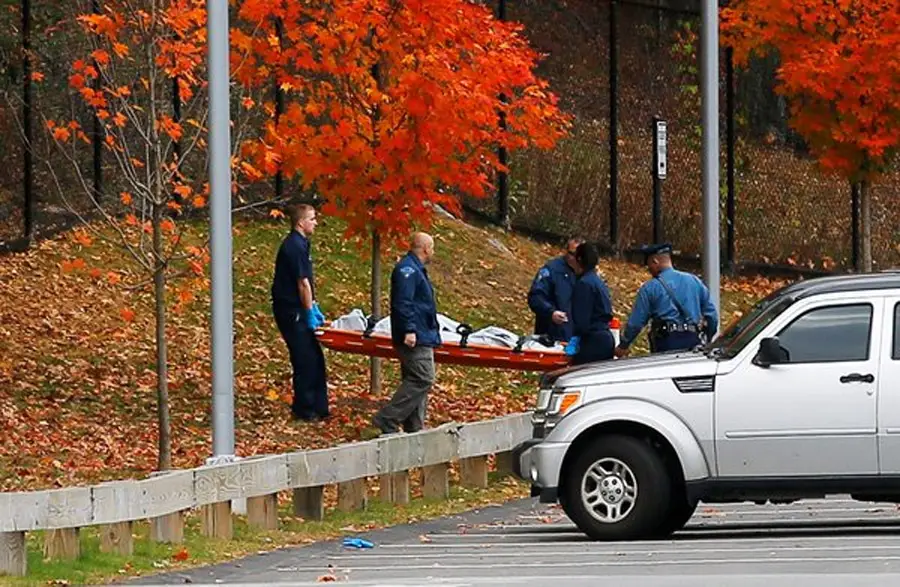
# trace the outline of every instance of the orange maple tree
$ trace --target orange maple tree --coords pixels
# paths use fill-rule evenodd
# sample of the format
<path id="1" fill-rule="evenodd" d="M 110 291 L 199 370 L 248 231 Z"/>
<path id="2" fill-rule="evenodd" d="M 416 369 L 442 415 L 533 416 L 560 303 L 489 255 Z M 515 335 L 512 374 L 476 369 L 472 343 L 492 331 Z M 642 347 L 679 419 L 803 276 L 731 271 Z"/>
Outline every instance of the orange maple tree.
<path id="1" fill-rule="evenodd" d="M 237 57 L 244 66 L 237 78 L 248 87 L 271 84 L 274 78 L 285 96 L 285 111 L 267 124 L 261 140 L 246 142 L 244 155 L 263 174 L 297 177 L 304 187 L 325 197 L 323 212 L 347 220 L 347 235 L 362 244 L 372 237 L 372 304 L 374 316 L 380 316 L 381 246 L 404 242 L 415 225 L 427 228 L 437 205 L 456 213 L 461 192 L 480 198 L 491 192 L 493 172 L 503 169 L 495 152 L 499 144 L 510 150 L 530 146 L 549 148 L 566 132 L 568 118 L 557 108 L 556 99 L 534 72 L 539 57 L 528 45 L 518 24 L 497 21 L 488 8 L 466 0 L 347 0 L 317 3 L 263 0 L 243 0 L 238 17 L 265 34 L 251 35 L 233 31 Z M 506 113 L 506 129 L 499 128 L 500 111 Z M 373 362 L 373 389 L 378 385 Z"/>
<path id="2" fill-rule="evenodd" d="M 204 0 L 152 0 L 135 4 L 127 0 L 104 0 L 101 12 L 76 15 L 93 49 L 72 63 L 69 85 L 75 94 L 100 120 L 106 152 L 113 163 L 117 198 L 100 198 L 81 174 L 78 151 L 91 141 L 77 120 L 47 120 L 46 127 L 79 176 L 81 187 L 93 205 L 93 212 L 106 220 L 101 224 L 88 224 L 75 235 L 88 245 L 92 238 L 112 238 L 126 250 L 136 269 L 136 287 L 152 286 L 155 310 L 156 367 L 159 434 L 158 468 L 171 468 L 171 451 L 166 334 L 167 284 L 175 275 L 183 278 L 177 295 L 178 305 L 192 301 L 196 288 L 206 286 L 205 270 L 208 254 L 205 246 L 184 242 L 184 212 L 206 207 L 208 188 L 203 171 L 187 163 L 192 153 L 205 148 L 205 63 L 206 13 Z M 174 87 L 182 106 L 180 119 L 173 112 Z M 134 320 L 134 310 L 122 308 L 122 319 Z M 122 274 L 110 271 L 108 278 L 115 283 L 122 279 Z M 70 269 L 85 265 L 82 258 L 67 265 Z M 59 191 L 64 202 L 69 202 L 65 188 Z"/>
<path id="3" fill-rule="evenodd" d="M 778 90 L 788 98 L 792 124 L 805 139 L 823 167 L 841 174 L 861 188 L 862 265 L 864 271 L 872 270 L 870 197 L 868 188 L 885 170 L 900 146 L 900 4 L 895 0 L 735 0 L 722 12 L 722 27 L 726 40 L 733 45 L 736 64 L 743 64 L 753 56 L 774 52 L 779 56 Z"/>

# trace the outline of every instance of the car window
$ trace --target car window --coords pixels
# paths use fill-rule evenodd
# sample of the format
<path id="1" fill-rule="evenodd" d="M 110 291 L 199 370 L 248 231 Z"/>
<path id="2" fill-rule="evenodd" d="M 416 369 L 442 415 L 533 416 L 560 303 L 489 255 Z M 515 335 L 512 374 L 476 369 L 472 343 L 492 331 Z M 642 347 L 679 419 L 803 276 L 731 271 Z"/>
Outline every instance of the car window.
<path id="1" fill-rule="evenodd" d="M 834 362 L 841 361 L 862 361 L 868 359 L 872 312 L 872 306 L 868 304 L 854 304 L 819 308 L 806 312 L 794 320 L 778 334 L 780 345 L 787 353 L 788 363 Z"/>
<path id="2" fill-rule="evenodd" d="M 900 303 L 895 305 L 894 312 L 893 346 L 892 357 L 895 360 L 900 360 Z"/>
<path id="3" fill-rule="evenodd" d="M 745 314 L 736 322 L 730 326 L 711 344 L 711 348 L 719 347 L 723 349 L 723 357 L 728 358 L 734 357 L 777 317 L 794 303 L 794 299 L 789 297 L 780 297 L 770 296 L 760 302 L 749 312 Z"/>

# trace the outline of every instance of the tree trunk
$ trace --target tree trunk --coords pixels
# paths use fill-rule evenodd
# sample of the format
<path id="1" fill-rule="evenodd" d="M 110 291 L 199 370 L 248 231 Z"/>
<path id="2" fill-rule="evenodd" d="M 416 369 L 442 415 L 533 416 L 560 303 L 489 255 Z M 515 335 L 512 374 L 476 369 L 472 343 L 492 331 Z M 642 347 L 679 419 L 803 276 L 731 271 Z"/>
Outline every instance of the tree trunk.
<path id="1" fill-rule="evenodd" d="M 873 268 L 871 241 L 872 234 L 871 217 L 871 199 L 868 180 L 864 180 L 860 182 L 860 217 L 861 239 L 861 263 L 863 272 L 871 272 Z"/>
<path id="2" fill-rule="evenodd" d="M 372 238 L 372 264 L 371 287 L 371 301 L 372 315 L 373 319 L 377 320 L 381 319 L 381 298 L 382 278 L 381 255 L 381 240 L 380 235 L 377 231 L 373 231 Z M 374 356 L 370 358 L 370 394 L 375 395 L 380 394 L 382 383 L 381 359 Z"/>
<path id="3" fill-rule="evenodd" d="M 170 427 L 170 421 L 167 376 L 167 348 L 165 327 L 166 323 L 166 277 L 165 273 L 166 267 L 163 260 L 164 250 L 161 227 L 163 212 L 163 207 L 156 205 L 153 210 L 152 221 L 154 265 L 154 295 L 156 326 L 155 331 L 157 355 L 156 359 L 158 416 L 159 435 L 158 446 L 158 470 L 167 470 L 172 468 Z"/>

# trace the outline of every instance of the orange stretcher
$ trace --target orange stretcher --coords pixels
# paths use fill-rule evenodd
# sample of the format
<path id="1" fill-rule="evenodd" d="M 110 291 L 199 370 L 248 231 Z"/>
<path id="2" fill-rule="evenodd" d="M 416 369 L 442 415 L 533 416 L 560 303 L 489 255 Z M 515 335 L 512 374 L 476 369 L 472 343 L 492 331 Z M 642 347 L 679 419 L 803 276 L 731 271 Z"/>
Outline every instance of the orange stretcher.
<path id="1" fill-rule="evenodd" d="M 473 330 L 466 324 L 462 324 L 457 331 L 463 339 L 459 342 L 445 342 L 434 350 L 434 360 L 438 363 L 529 371 L 550 371 L 565 367 L 570 363 L 570 357 L 562 352 L 555 350 L 523 349 L 523 343 L 541 339 L 540 337 L 530 336 L 520 338 L 515 349 L 472 343 L 466 341 Z M 374 323 L 370 321 L 365 332 L 337 329 L 325 327 L 317 329 L 316 335 L 321 344 L 329 349 L 341 352 L 392 359 L 397 359 L 397 355 L 389 335 L 373 331 Z M 610 325 L 614 330 L 620 327 L 618 319 L 613 318 Z"/>
<path id="2" fill-rule="evenodd" d="M 569 364 L 570 357 L 559 351 L 545 351 L 530 349 L 516 349 L 472 343 L 461 344 L 447 341 L 434 349 L 434 359 L 436 363 L 532 371 L 549 371 L 564 367 Z M 362 332 L 329 328 L 321 328 L 316 331 L 317 338 L 324 347 L 337 351 L 393 359 L 398 359 L 390 336 L 380 333 L 366 334 Z"/>

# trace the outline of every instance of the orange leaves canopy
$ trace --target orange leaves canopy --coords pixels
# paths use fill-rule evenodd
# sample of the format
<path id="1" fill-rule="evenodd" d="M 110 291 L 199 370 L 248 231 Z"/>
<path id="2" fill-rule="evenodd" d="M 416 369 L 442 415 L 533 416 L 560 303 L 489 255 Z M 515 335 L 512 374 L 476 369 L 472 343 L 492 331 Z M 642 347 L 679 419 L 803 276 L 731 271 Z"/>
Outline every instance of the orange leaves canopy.
<path id="1" fill-rule="evenodd" d="M 269 123 L 262 139 L 245 145 L 257 170 L 298 175 L 306 186 L 314 186 L 328 199 L 330 211 L 347 219 L 352 235 L 367 235 L 373 228 L 389 239 L 406 237 L 413 221 L 428 222 L 435 203 L 455 210 L 459 191 L 482 197 L 489 191 L 491 170 L 500 168 L 494 151 L 500 143 L 510 149 L 529 146 L 550 147 L 564 134 L 567 122 L 545 84 L 533 74 L 539 56 L 529 48 L 517 25 L 496 21 L 488 9 L 465 0 L 345 0 L 321 3 L 262 0 L 244 0 L 240 5 L 239 17 L 264 34 L 251 36 L 232 31 L 237 62 L 244 64 L 235 74 L 244 85 L 266 87 L 275 79 L 286 94 L 286 107 L 277 124 Z M 507 130 L 502 132 L 498 125 L 500 109 L 507 113 Z M 498 100 L 501 93 L 509 99 L 505 105 Z"/>
<path id="2" fill-rule="evenodd" d="M 808 141 L 824 167 L 839 171 L 854 181 L 869 178 L 886 164 L 889 156 L 900 146 L 900 2 L 892 0 L 737 0 L 723 11 L 723 31 L 735 50 L 736 61 L 741 64 L 754 54 L 776 51 L 780 58 L 779 90 L 789 97 L 794 126 Z"/>

